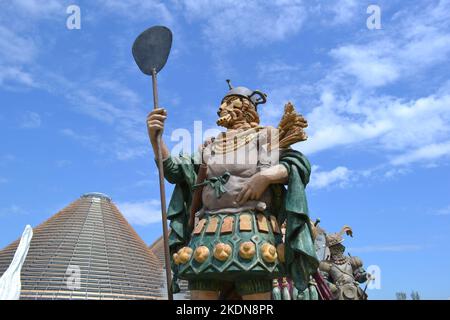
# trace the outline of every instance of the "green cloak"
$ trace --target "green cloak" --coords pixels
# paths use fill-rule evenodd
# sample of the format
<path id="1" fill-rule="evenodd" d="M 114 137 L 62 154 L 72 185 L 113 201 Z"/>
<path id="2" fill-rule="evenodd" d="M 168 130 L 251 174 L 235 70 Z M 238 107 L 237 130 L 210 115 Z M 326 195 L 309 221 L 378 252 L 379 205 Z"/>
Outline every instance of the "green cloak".
<path id="1" fill-rule="evenodd" d="M 271 185 L 274 194 L 272 214 L 276 215 L 279 223 L 287 222 L 287 228 L 285 238 L 285 265 L 288 277 L 292 279 L 296 288 L 300 291 L 305 290 L 308 286 L 310 275 L 316 272 L 319 264 L 316 254 L 311 234 L 305 188 L 309 180 L 311 170 L 310 163 L 304 155 L 296 150 L 289 149 L 280 153 L 280 164 L 284 165 L 288 172 L 288 186 L 287 190 L 282 184 Z M 172 288 L 174 293 L 179 292 L 177 281 L 177 266 L 173 262 L 172 255 L 189 243 L 191 230 L 188 230 L 189 215 L 192 198 L 192 190 L 196 180 L 198 168 L 198 153 L 193 156 L 181 155 L 177 157 L 168 157 L 163 163 L 165 177 L 168 182 L 176 185 L 170 201 L 167 214 L 170 224 L 169 244 L 172 270 L 174 274 Z"/>

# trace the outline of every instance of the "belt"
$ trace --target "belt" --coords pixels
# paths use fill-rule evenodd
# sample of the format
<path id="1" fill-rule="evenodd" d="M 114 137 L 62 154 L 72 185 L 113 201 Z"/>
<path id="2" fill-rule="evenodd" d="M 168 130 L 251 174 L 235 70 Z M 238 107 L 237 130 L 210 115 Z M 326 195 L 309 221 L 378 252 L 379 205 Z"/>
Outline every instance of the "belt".
<path id="1" fill-rule="evenodd" d="M 193 186 L 193 190 L 194 190 L 202 186 L 208 185 L 214 189 L 216 197 L 219 198 L 225 193 L 228 191 L 225 187 L 225 185 L 228 181 L 231 175 L 228 171 L 223 174 L 223 175 L 215 177 L 212 177 L 204 180 L 202 183 L 196 184 Z"/>

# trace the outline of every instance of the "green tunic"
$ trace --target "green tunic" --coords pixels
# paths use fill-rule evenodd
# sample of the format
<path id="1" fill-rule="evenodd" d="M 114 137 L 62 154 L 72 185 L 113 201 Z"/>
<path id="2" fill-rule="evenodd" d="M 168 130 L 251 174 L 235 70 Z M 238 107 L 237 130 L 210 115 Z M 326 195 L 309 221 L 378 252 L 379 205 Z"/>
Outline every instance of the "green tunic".
<path id="1" fill-rule="evenodd" d="M 305 156 L 296 150 L 290 149 L 280 153 L 280 164 L 284 165 L 288 172 L 288 188 L 278 184 L 271 186 L 274 197 L 272 205 L 272 214 L 276 215 L 279 225 L 285 221 L 287 226 L 285 240 L 285 259 L 284 272 L 293 280 L 297 290 L 302 291 L 307 288 L 311 274 L 317 271 L 318 264 L 311 234 L 305 188 L 308 182 L 311 170 L 309 162 Z M 171 183 L 176 185 L 169 204 L 168 213 L 171 231 L 169 237 L 170 257 L 181 248 L 188 245 L 191 239 L 191 231 L 187 228 L 192 197 L 192 190 L 195 183 L 198 167 L 195 153 L 194 157 L 182 155 L 175 157 L 170 157 L 163 162 L 165 177 Z M 173 292 L 179 292 L 177 281 L 179 274 L 180 266 L 175 264 L 172 259 L 172 268 L 174 275 Z M 249 278 L 256 274 L 249 271 L 244 274 Z M 279 276 L 278 271 L 273 277 Z"/>

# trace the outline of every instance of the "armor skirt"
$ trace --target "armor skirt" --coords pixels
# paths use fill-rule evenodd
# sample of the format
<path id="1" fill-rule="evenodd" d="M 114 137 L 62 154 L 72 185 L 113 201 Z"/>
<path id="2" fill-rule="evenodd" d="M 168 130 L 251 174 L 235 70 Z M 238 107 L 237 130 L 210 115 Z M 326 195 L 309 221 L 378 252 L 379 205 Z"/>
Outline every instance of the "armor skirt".
<path id="1" fill-rule="evenodd" d="M 193 280 L 217 280 L 234 282 L 251 279 L 273 279 L 284 275 L 282 262 L 284 261 L 284 246 L 281 231 L 275 216 L 267 212 L 256 212 L 252 210 L 248 210 L 238 213 L 207 214 L 196 224 L 188 246 L 181 248 L 173 257 L 174 263 L 178 265 L 178 275 L 180 279 Z"/>

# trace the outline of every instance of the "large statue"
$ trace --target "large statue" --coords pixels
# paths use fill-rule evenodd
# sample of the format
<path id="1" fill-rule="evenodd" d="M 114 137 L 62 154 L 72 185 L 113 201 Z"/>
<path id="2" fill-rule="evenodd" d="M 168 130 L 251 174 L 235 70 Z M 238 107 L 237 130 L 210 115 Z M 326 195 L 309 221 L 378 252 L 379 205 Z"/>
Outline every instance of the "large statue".
<path id="1" fill-rule="evenodd" d="M 370 274 L 366 273 L 363 267 L 363 263 L 361 259 L 355 256 L 348 257 L 344 255 L 345 247 L 342 243 L 344 241 L 343 234 L 345 233 L 348 235 L 352 236 L 352 230 L 349 226 L 344 226 L 339 233 L 335 233 L 326 235 L 326 244 L 329 250 L 330 254 L 329 258 L 320 262 L 319 269 L 326 274 L 330 289 L 333 295 L 336 300 L 367 300 L 367 294 L 360 288 L 359 284 L 370 280 Z"/>
<path id="2" fill-rule="evenodd" d="M 177 292 L 177 279 L 189 280 L 189 288 L 194 299 L 215 299 L 238 295 L 244 299 L 270 299 L 273 279 L 285 276 L 289 277 L 298 291 L 303 292 L 308 286 L 312 274 L 316 272 L 319 264 L 312 239 L 305 190 L 311 173 L 310 163 L 303 154 L 290 148 L 292 144 L 307 139 L 304 129 L 307 125 L 306 120 L 296 112 L 293 104 L 286 104 L 283 117 L 278 127 L 261 127 L 257 106 L 266 102 L 266 95 L 259 91 L 253 91 L 243 87 L 232 87 L 229 82 L 230 89 L 220 103 L 217 124 L 227 130 L 214 138 L 208 139 L 195 154 L 174 156 L 170 154 L 166 145 L 161 141 L 165 179 L 175 185 L 167 213 L 171 229 L 169 237 L 172 270 L 174 275 L 173 291 Z M 159 108 L 149 114 L 147 121 L 149 136 L 156 155 L 157 149 L 157 138 L 163 129 L 167 114 L 166 110 Z M 286 238 L 283 242 L 280 225 L 286 221 Z"/>

